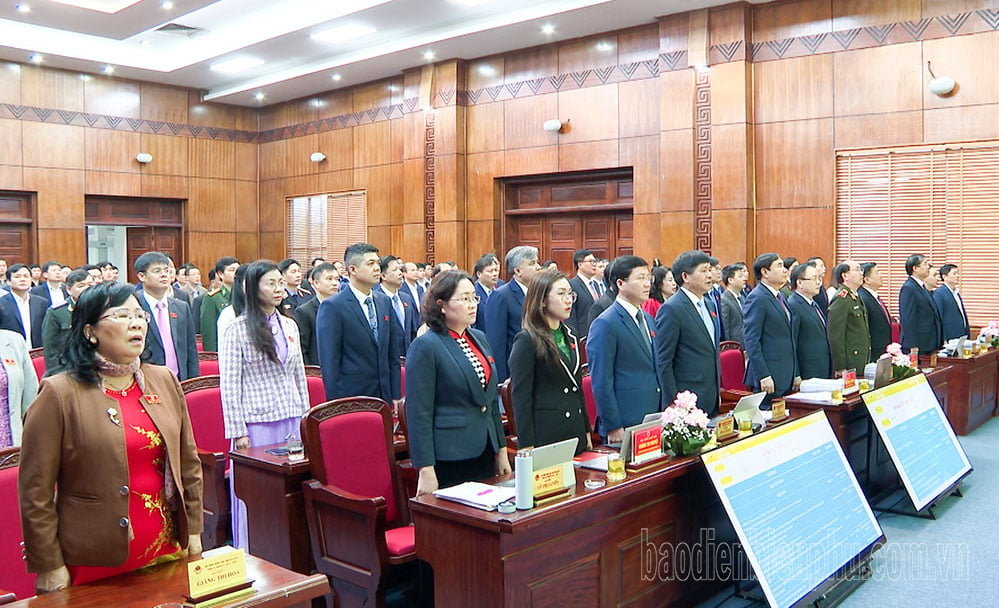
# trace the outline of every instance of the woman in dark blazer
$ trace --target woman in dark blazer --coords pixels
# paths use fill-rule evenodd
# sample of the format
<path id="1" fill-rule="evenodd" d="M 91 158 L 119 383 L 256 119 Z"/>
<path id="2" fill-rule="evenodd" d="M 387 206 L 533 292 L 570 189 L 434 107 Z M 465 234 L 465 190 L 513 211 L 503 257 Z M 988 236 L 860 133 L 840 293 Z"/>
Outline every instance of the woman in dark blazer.
<path id="1" fill-rule="evenodd" d="M 463 272 L 448 271 L 435 278 L 423 299 L 421 315 L 429 330 L 413 341 L 408 350 L 406 360 L 407 395 L 406 404 L 409 449 L 413 466 L 419 470 L 417 495 L 430 493 L 437 489 L 511 472 L 497 399 L 497 374 L 491 349 L 484 333 L 472 328 L 476 318 L 478 300 L 471 278 Z"/>
<path id="2" fill-rule="evenodd" d="M 578 438 L 577 453 L 591 446 L 590 425 L 586 411 L 582 387 L 582 375 L 578 340 L 565 322 L 569 317 L 575 297 L 566 275 L 557 271 L 538 272 L 530 283 L 525 301 L 523 323 L 524 330 L 516 336 L 509 360 L 513 406 L 516 414 L 518 442 L 521 449 L 551 444 L 574 437 Z"/>

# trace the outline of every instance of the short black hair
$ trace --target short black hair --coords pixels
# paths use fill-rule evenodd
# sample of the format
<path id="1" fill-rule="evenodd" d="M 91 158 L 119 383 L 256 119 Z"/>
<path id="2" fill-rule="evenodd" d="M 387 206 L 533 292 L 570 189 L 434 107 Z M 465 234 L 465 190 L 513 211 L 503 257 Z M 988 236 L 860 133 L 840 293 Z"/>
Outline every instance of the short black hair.
<path id="1" fill-rule="evenodd" d="M 958 268 L 958 266 L 954 264 L 950 263 L 946 263 L 940 267 L 939 272 L 941 278 L 949 274 L 953 270 Z"/>
<path id="2" fill-rule="evenodd" d="M 754 277 L 757 282 L 762 281 L 762 270 L 768 268 L 776 261 L 781 260 L 781 257 L 775 253 L 765 253 L 758 256 L 754 261 L 753 266 Z"/>
<path id="3" fill-rule="evenodd" d="M 792 256 L 783 259 L 784 268 L 789 269 L 797 262 L 797 258 Z"/>
<path id="4" fill-rule="evenodd" d="M 905 263 L 905 269 L 908 276 L 911 276 L 913 271 L 915 267 L 919 265 L 925 260 L 925 256 L 921 254 L 913 254 L 908 257 Z"/>
<path id="5" fill-rule="evenodd" d="M 849 264 L 842 262 L 834 267 L 832 275 L 833 279 L 837 285 L 843 285 L 843 277 L 850 269 Z"/>
<path id="6" fill-rule="evenodd" d="M 821 261 L 824 266 L 825 262 L 821 256 L 814 256 L 807 259 L 805 263 L 813 263 L 817 261 Z"/>
<path id="7" fill-rule="evenodd" d="M 316 278 L 321 277 L 323 273 L 328 272 L 333 272 L 339 274 L 339 272 L 335 266 L 331 263 L 327 262 L 324 262 L 314 267 L 309 271 L 308 279 Z"/>
<path id="8" fill-rule="evenodd" d="M 610 282 L 616 286 L 618 280 L 627 281 L 630 275 L 635 268 L 644 267 L 649 267 L 648 263 L 643 258 L 633 255 L 624 255 L 616 258 L 613 263 L 613 268 L 610 278 Z"/>
<path id="9" fill-rule="evenodd" d="M 149 267 L 155 264 L 169 264 L 169 259 L 166 254 L 156 251 L 150 251 L 142 254 L 134 261 L 134 270 L 138 273 L 146 273 Z"/>
<path id="10" fill-rule="evenodd" d="M 574 252 L 572 262 L 573 260 L 573 266 L 575 270 L 578 270 L 579 266 L 588 255 L 594 255 L 592 251 L 588 249 L 581 249 Z"/>
<path id="11" fill-rule="evenodd" d="M 684 273 L 691 274 L 699 266 L 705 263 L 709 263 L 712 258 L 702 251 L 698 250 L 690 250 L 680 253 L 675 259 L 672 266 L 672 271 L 675 279 L 679 285 L 683 285 L 682 277 Z"/>
<path id="12" fill-rule="evenodd" d="M 227 267 L 233 264 L 240 264 L 240 262 L 237 258 L 229 256 L 225 256 L 218 259 L 215 265 L 216 276 L 217 276 L 224 272 Z"/>
<path id="13" fill-rule="evenodd" d="M 861 264 L 861 268 L 863 273 L 864 278 L 868 278 L 871 271 L 878 265 L 874 262 L 867 262 Z"/>
<path id="14" fill-rule="evenodd" d="M 713 267 L 716 266 L 720 264 L 720 260 L 718 258 L 709 255 L 708 258 L 709 265 Z"/>
<path id="15" fill-rule="evenodd" d="M 479 258 L 475 263 L 473 269 L 473 274 L 477 280 L 477 277 L 483 272 L 485 268 L 494 264 L 499 264 L 499 260 L 497 255 L 493 253 L 486 253 Z"/>
<path id="16" fill-rule="evenodd" d="M 97 263 L 96 266 L 103 271 L 105 268 L 109 267 L 113 267 L 113 264 L 109 261 L 105 260 Z"/>
<path id="17" fill-rule="evenodd" d="M 401 262 L 401 258 L 391 254 L 383 256 L 379 259 L 380 272 L 384 274 L 387 270 L 392 261 L 396 261 L 397 260 Z"/>
<path id="18" fill-rule="evenodd" d="M 369 243 L 360 242 L 352 244 L 345 249 L 344 258 L 344 262 L 346 267 L 357 265 L 360 260 L 368 253 L 379 253 L 378 248 Z"/>
<path id="19" fill-rule="evenodd" d="M 101 270 L 98 266 L 91 264 L 85 264 L 78 267 L 73 270 L 82 270 L 89 273 L 89 271 L 94 270 Z M 68 276 L 67 279 L 68 281 Z"/>
<path id="20" fill-rule="evenodd" d="M 91 276 L 85 268 L 79 268 L 70 272 L 65 279 L 65 284 L 67 288 L 71 287 L 80 282 L 85 280 Z"/>
<path id="21" fill-rule="evenodd" d="M 58 266 L 61 268 L 62 265 L 56 261 L 51 260 L 45 262 L 41 267 L 43 273 L 48 273 L 51 266 Z"/>
<path id="22" fill-rule="evenodd" d="M 722 270 L 722 284 L 726 287 L 734 276 L 736 272 L 740 271 L 746 267 L 745 263 L 741 262 L 737 262 L 725 266 Z"/>
<path id="23" fill-rule="evenodd" d="M 217 272 L 215 268 L 214 267 L 210 269 L 209 270 L 208 277 L 210 281 L 215 280 L 217 276 Z"/>
<path id="24" fill-rule="evenodd" d="M 292 265 L 298 265 L 301 269 L 301 265 L 296 259 L 288 258 L 281 261 L 277 264 L 277 268 L 282 275 L 284 275 Z"/>
<path id="25" fill-rule="evenodd" d="M 456 291 L 459 283 L 463 280 L 473 282 L 471 277 L 466 272 L 456 270 L 441 273 L 436 276 L 424 295 L 420 308 L 422 320 L 432 331 L 443 334 L 448 331 L 444 314 L 437 302 L 440 301 L 445 302 L 451 299 Z"/>
<path id="26" fill-rule="evenodd" d="M 796 290 L 798 286 L 798 283 L 807 268 L 815 268 L 814 262 L 805 262 L 797 266 L 791 271 L 789 280 L 791 289 Z"/>
<path id="27" fill-rule="evenodd" d="M 27 268 L 30 273 L 30 268 L 28 265 L 21 263 L 16 263 L 10 266 L 9 266 L 6 273 L 6 277 L 8 281 L 11 279 L 12 275 L 22 269 Z"/>

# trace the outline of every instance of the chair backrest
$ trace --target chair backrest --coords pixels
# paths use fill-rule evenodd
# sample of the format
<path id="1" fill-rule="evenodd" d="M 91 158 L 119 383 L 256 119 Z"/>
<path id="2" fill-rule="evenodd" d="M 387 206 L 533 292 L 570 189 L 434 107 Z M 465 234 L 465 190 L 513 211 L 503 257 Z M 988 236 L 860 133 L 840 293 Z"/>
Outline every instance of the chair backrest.
<path id="1" fill-rule="evenodd" d="M 737 342 L 729 342 L 727 341 L 720 344 L 726 348 L 720 348 L 721 389 L 746 391 L 747 389 L 744 383 L 745 369 L 745 356 L 742 346 Z"/>
<path id="2" fill-rule="evenodd" d="M 309 397 L 309 403 L 310 407 L 314 407 L 326 401 L 325 389 L 320 366 L 305 366 L 305 372 Z"/>
<path id="3" fill-rule="evenodd" d="M 590 424 L 592 429 L 596 430 L 597 409 L 592 386 L 592 381 L 591 377 L 588 373 L 582 377 L 582 385 L 585 405 Z"/>
<path id="4" fill-rule="evenodd" d="M 35 575 L 27 572 L 26 565 L 22 555 L 21 543 L 23 539 L 20 521 L 18 497 L 18 480 L 19 448 L 0 449 L 0 520 L 8 531 L 2 537 L 0 544 L 0 589 L 13 592 L 19 600 L 35 595 L 34 589 Z"/>
<path id="5" fill-rule="evenodd" d="M 392 421 L 390 408 L 386 402 L 373 397 L 348 397 L 327 402 L 311 408 L 302 420 L 302 438 L 309 457 L 313 475 L 321 484 L 334 486 L 351 493 L 366 497 L 384 497 L 386 501 L 386 523 L 395 522 L 400 515 L 396 497 L 402 495 L 396 470 L 392 436 Z"/>
<path id="6" fill-rule="evenodd" d="M 196 337 L 196 348 L 199 353 L 204 351 L 203 343 L 202 338 L 200 334 L 199 333 Z"/>
<path id="7" fill-rule="evenodd" d="M 405 398 L 406 368 L 404 364 L 400 366 L 400 398 Z"/>
<path id="8" fill-rule="evenodd" d="M 579 351 L 581 358 L 581 364 L 585 365 L 588 364 L 588 359 L 586 347 L 587 340 L 587 336 L 584 336 L 579 339 Z"/>
<path id="9" fill-rule="evenodd" d="M 37 378 L 40 380 L 44 375 L 46 370 L 44 355 L 41 348 L 36 349 L 32 349 L 29 353 L 31 357 L 31 361 L 35 370 Z"/>
<path id="10" fill-rule="evenodd" d="M 892 342 L 896 343 L 900 343 L 900 333 L 901 329 L 899 323 L 893 321 L 891 324 L 891 338 Z"/>
<path id="11" fill-rule="evenodd" d="M 514 407 L 512 403 L 511 386 L 511 379 L 508 379 L 498 385 L 498 389 L 505 414 L 506 414 L 508 422 L 508 431 L 510 436 L 517 436 Z"/>
<path id="12" fill-rule="evenodd" d="M 203 351 L 199 351 L 198 355 L 200 376 L 219 375 L 219 371 L 218 356 L 217 352 Z"/>
<path id="13" fill-rule="evenodd" d="M 218 375 L 209 375 L 186 380 L 181 383 L 197 447 L 210 452 L 228 454 L 230 442 L 225 436 L 220 387 Z"/>

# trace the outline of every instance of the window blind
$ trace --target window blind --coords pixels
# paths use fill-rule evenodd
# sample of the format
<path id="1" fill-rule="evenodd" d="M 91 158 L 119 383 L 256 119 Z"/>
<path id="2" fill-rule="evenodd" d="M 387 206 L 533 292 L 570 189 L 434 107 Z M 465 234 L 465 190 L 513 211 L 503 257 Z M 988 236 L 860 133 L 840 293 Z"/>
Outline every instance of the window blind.
<path id="1" fill-rule="evenodd" d="M 353 243 L 367 241 L 366 190 L 324 194 L 305 197 L 295 197 L 287 199 L 286 230 L 287 255 L 305 265 L 318 256 L 330 261 L 341 260 L 346 247 Z"/>

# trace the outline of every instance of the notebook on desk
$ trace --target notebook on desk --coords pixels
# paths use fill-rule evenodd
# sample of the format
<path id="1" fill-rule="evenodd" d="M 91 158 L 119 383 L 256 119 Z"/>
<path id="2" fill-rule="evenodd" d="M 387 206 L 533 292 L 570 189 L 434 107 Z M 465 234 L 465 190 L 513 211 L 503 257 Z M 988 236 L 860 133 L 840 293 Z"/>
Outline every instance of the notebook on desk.
<path id="1" fill-rule="evenodd" d="M 461 484 L 447 488 L 437 490 L 433 492 L 434 497 L 442 498 L 487 511 L 494 511 L 499 504 L 515 498 L 515 488 L 495 486 L 478 482 L 466 482 Z"/>

